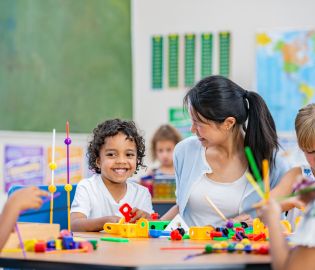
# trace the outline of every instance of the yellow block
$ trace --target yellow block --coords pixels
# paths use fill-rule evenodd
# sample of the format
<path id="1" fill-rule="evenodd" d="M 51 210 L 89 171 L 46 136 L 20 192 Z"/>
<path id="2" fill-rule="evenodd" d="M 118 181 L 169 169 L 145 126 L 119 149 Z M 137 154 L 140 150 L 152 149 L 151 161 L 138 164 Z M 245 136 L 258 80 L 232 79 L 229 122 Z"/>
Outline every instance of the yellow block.
<path id="1" fill-rule="evenodd" d="M 190 239 L 197 240 L 209 240 L 210 238 L 210 234 L 214 229 L 215 228 L 208 226 L 204 226 L 206 227 L 190 227 L 189 232 Z"/>

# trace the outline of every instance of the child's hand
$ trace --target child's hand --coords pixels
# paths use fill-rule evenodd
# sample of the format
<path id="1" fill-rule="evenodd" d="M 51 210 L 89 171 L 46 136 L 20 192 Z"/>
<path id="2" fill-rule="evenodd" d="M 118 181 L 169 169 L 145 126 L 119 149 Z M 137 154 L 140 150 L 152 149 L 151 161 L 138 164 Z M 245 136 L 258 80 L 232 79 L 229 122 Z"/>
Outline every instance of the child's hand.
<path id="1" fill-rule="evenodd" d="M 281 213 L 281 209 L 280 205 L 273 199 L 271 198 L 263 204 L 262 207 L 257 210 L 257 213 L 258 215 L 263 221 L 266 225 L 269 225 L 273 219 L 274 220 L 276 218 L 280 218 Z"/>
<path id="2" fill-rule="evenodd" d="M 107 216 L 106 219 L 106 223 L 118 223 L 120 221 L 121 217 L 117 216 Z"/>
<path id="3" fill-rule="evenodd" d="M 286 211 L 290 209 L 295 208 L 301 209 L 301 210 L 305 208 L 305 203 L 297 197 L 292 197 L 281 201 L 280 204 L 280 208 L 281 206 L 282 211 Z"/>
<path id="4" fill-rule="evenodd" d="M 8 204 L 12 205 L 16 210 L 21 211 L 29 209 L 36 209 L 40 208 L 42 204 L 42 200 L 41 197 L 44 196 L 49 196 L 49 193 L 36 187 L 26 187 L 28 188 L 23 188 L 16 191 L 10 196 L 8 200 Z"/>
<path id="5" fill-rule="evenodd" d="M 315 190 L 311 190 L 315 188 L 315 182 L 311 180 L 305 178 L 301 178 L 297 183 L 294 188 L 295 192 L 300 193 L 299 197 L 297 198 L 306 204 L 307 204 L 315 199 Z"/>
<path id="6" fill-rule="evenodd" d="M 251 226 L 253 224 L 253 220 L 251 216 L 247 214 L 242 214 L 238 216 L 234 218 L 233 217 L 233 221 L 234 223 L 243 222 L 247 223 L 247 225 Z"/>
<path id="7" fill-rule="evenodd" d="M 150 214 L 144 211 L 137 208 L 133 208 L 131 212 L 130 212 L 132 217 L 129 222 L 131 223 L 135 223 L 138 219 L 143 218 L 147 218 L 145 219 L 151 220 L 151 218 Z"/>

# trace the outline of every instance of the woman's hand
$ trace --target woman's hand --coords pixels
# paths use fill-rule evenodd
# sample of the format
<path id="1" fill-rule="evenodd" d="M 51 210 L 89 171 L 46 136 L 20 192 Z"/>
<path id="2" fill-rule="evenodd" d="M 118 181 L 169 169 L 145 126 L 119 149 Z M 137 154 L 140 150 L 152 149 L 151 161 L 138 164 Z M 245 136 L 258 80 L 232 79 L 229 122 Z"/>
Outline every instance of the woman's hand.
<path id="1" fill-rule="evenodd" d="M 253 220 L 251 216 L 247 214 L 242 214 L 232 219 L 233 223 L 244 222 L 249 226 L 252 226 L 253 222 Z"/>

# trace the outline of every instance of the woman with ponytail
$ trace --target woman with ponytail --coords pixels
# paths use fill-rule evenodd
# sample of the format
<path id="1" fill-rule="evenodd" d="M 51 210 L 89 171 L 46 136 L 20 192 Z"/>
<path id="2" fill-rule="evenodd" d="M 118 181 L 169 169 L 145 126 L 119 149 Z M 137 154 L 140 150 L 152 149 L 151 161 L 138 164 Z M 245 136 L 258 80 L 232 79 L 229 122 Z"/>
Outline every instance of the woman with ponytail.
<path id="1" fill-rule="evenodd" d="M 244 150 L 244 146 L 249 146 L 252 150 L 258 166 L 261 172 L 262 159 L 268 159 L 270 166 L 270 184 L 272 188 L 276 185 L 288 168 L 278 153 L 279 145 L 274 121 L 263 99 L 259 94 L 245 90 L 227 78 L 220 76 L 209 76 L 198 82 L 184 97 L 184 106 L 188 109 L 192 122 L 191 130 L 195 135 L 184 140 L 177 145 L 174 151 L 174 161 L 176 181 L 176 190 L 177 204 L 164 215 L 161 219 L 172 219 L 178 212 L 189 226 L 202 226 L 206 225 L 219 226 L 225 224 L 222 219 L 209 205 L 205 198 L 209 198 L 226 217 L 234 217 L 235 221 L 250 223 L 255 213 L 242 214 L 244 209 L 248 209 L 254 203 L 260 201 L 260 198 L 246 179 L 245 174 L 249 169 Z"/>

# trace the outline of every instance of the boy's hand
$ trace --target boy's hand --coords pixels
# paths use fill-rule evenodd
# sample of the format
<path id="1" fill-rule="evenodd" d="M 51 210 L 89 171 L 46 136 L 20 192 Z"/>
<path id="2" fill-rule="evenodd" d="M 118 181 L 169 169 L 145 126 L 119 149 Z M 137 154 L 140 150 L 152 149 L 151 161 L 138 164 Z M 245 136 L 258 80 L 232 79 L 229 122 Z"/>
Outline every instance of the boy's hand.
<path id="1" fill-rule="evenodd" d="M 118 223 L 120 221 L 121 217 L 117 216 L 109 216 L 107 217 L 106 218 L 106 223 Z"/>
<path id="2" fill-rule="evenodd" d="M 132 217 L 129 222 L 131 223 L 135 223 L 138 219 L 143 218 L 147 218 L 145 219 L 151 220 L 151 218 L 150 214 L 144 211 L 137 208 L 133 208 L 131 212 L 130 212 Z"/>
<path id="3" fill-rule="evenodd" d="M 257 210 L 257 213 L 258 215 L 266 225 L 269 225 L 273 219 L 278 218 L 279 220 L 281 213 L 281 209 L 280 205 L 273 199 L 271 198 L 263 204 L 262 207 Z"/>
<path id="4" fill-rule="evenodd" d="M 51 195 L 47 192 L 36 187 L 32 186 L 32 187 L 23 188 L 16 191 L 10 196 L 8 200 L 8 204 L 10 204 L 18 210 L 19 212 L 24 210 L 31 209 L 36 209 L 40 208 L 42 204 L 42 200 L 41 197 L 43 196 L 47 196 Z"/>

